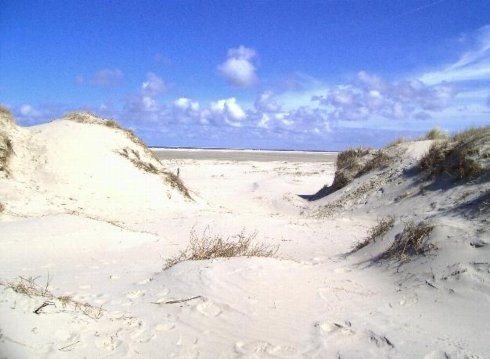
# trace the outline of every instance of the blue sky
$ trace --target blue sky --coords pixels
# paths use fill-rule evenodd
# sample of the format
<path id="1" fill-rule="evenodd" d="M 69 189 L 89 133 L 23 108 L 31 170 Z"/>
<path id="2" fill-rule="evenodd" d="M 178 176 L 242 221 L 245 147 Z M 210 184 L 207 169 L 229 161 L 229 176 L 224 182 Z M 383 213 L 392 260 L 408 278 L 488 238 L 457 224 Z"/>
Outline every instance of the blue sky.
<path id="1" fill-rule="evenodd" d="M 452 132 L 472 126 L 490 125 L 490 0 L 348 0 L 176 1 L 48 1 L 0 1 L 0 102 L 12 110 L 20 124 L 29 125 L 46 122 L 73 110 L 84 109 L 112 118 L 133 129 L 151 145 L 176 146 L 334 150 L 359 145 L 381 146 L 398 136 L 415 136 L 434 126 Z"/>

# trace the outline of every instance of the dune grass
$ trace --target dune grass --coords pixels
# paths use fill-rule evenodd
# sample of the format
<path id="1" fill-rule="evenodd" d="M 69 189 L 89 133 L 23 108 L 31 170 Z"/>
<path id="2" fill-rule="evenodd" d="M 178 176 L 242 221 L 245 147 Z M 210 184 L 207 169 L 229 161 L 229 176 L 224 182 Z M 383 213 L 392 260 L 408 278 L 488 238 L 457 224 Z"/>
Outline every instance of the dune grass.
<path id="1" fill-rule="evenodd" d="M 448 133 L 438 128 L 433 128 L 427 132 L 421 139 L 424 140 L 445 140 L 449 138 L 449 137 Z"/>
<path id="2" fill-rule="evenodd" d="M 0 172 L 3 172 L 8 176 L 10 173 L 8 165 L 10 159 L 13 153 L 14 153 L 13 146 L 11 139 L 4 133 L 0 131 Z"/>
<path id="3" fill-rule="evenodd" d="M 421 159 L 419 163 L 419 167 L 426 172 L 429 178 L 435 178 L 442 175 L 446 175 L 453 179 L 467 181 L 477 178 L 484 174 L 488 174 L 490 167 L 490 126 L 478 128 L 473 128 L 462 132 L 449 139 L 434 143 L 426 154 Z"/>
<path id="4" fill-rule="evenodd" d="M 371 243 L 373 243 L 378 239 L 382 237 L 393 227 L 395 222 L 395 218 L 391 216 L 387 216 L 389 217 L 384 217 L 379 219 L 377 224 L 369 230 L 367 234 L 368 234 L 366 238 L 355 245 L 354 248 L 348 253 L 354 253 L 365 247 Z"/>
<path id="5" fill-rule="evenodd" d="M 42 308 L 52 305 L 60 305 L 64 310 L 69 306 L 73 307 L 74 310 L 79 311 L 93 319 L 99 319 L 103 314 L 102 307 L 95 307 L 87 303 L 83 303 L 75 300 L 70 295 L 55 296 L 49 289 L 51 279 L 49 275 L 44 285 L 37 284 L 38 277 L 28 277 L 28 278 L 20 276 L 15 280 L 4 283 L 1 284 L 17 293 L 25 295 L 29 297 L 39 297 L 45 299 L 43 304 L 34 309 L 34 314 L 39 314 Z"/>
<path id="6" fill-rule="evenodd" d="M 378 258 L 385 260 L 390 259 L 405 260 L 417 256 L 424 255 L 435 248 L 434 244 L 428 243 L 429 236 L 434 228 L 434 226 L 426 222 L 420 222 L 417 224 L 414 222 L 408 222 L 405 226 L 402 232 L 396 235 L 393 244 Z"/>
<path id="7" fill-rule="evenodd" d="M 218 258 L 245 257 L 273 257 L 276 253 L 279 247 L 260 243 L 254 243 L 257 233 L 255 232 L 250 235 L 246 235 L 244 231 L 235 236 L 224 238 L 222 236 L 209 234 L 209 229 L 205 229 L 202 234 L 198 234 L 193 229 L 190 234 L 190 239 L 188 247 L 175 256 L 166 260 L 164 270 L 168 269 L 180 262 L 192 260 L 204 260 Z"/>

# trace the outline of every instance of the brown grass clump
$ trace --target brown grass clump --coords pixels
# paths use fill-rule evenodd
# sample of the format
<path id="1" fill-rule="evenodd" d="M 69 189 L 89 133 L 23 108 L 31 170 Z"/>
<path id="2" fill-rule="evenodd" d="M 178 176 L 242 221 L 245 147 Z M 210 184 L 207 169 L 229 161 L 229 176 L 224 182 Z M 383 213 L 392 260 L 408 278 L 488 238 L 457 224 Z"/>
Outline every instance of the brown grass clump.
<path id="1" fill-rule="evenodd" d="M 386 144 L 386 148 L 389 148 L 394 147 L 400 144 L 405 143 L 409 141 L 409 139 L 402 137 L 400 137 L 391 142 L 387 145 Z"/>
<path id="2" fill-rule="evenodd" d="M 359 177 L 372 171 L 377 170 L 383 169 L 389 167 L 394 162 L 394 158 L 386 153 L 385 151 L 379 150 L 374 156 L 374 157 L 367 162 L 358 173 L 355 177 Z"/>
<path id="3" fill-rule="evenodd" d="M 449 138 L 448 134 L 444 131 L 435 127 L 427 132 L 423 138 L 423 139 L 428 140 L 444 140 Z"/>
<path id="4" fill-rule="evenodd" d="M 32 297 L 41 297 L 47 300 L 40 306 L 34 310 L 34 313 L 39 314 L 44 307 L 52 305 L 56 306 L 58 303 L 64 310 L 69 305 L 93 319 L 99 319 L 103 314 L 102 307 L 95 307 L 87 303 L 82 303 L 75 300 L 69 295 L 57 296 L 53 295 L 49 290 L 50 282 L 51 279 L 48 274 L 47 280 L 44 286 L 37 284 L 37 279 L 40 277 L 32 277 L 26 278 L 19 276 L 17 280 L 8 282 L 4 285 L 8 288 L 12 289 L 14 292 Z"/>
<path id="5" fill-rule="evenodd" d="M 176 256 L 166 260 L 164 270 L 169 268 L 182 261 L 195 260 L 204 260 L 216 258 L 245 257 L 270 257 L 274 256 L 278 249 L 278 247 L 265 244 L 259 244 L 253 243 L 257 235 L 257 232 L 247 236 L 243 231 L 235 236 L 236 240 L 230 240 L 230 237 L 224 239 L 218 235 L 210 235 L 207 228 L 200 236 L 193 229 L 190 234 L 190 241 L 188 247 Z"/>
<path id="6" fill-rule="evenodd" d="M 5 172 L 8 176 L 9 174 L 8 163 L 13 153 L 14 154 L 12 141 L 10 139 L 5 133 L 1 132 L 0 133 L 0 172 Z"/>
<path id="7" fill-rule="evenodd" d="M 2 105 L 0 105 L 0 115 L 4 115 L 10 117 L 12 117 L 12 114 L 10 110 L 6 107 Z"/>
<path id="8" fill-rule="evenodd" d="M 438 143 L 434 143 L 426 155 L 420 160 L 419 164 L 420 168 L 427 172 L 429 177 L 433 178 L 444 174 L 456 180 L 472 180 L 490 172 L 490 126 L 468 130 L 456 135 L 451 139 Z"/>
<path id="9" fill-rule="evenodd" d="M 419 255 L 424 255 L 436 247 L 432 244 L 427 243 L 430 234 L 434 228 L 434 226 L 424 222 L 417 223 L 411 222 L 406 224 L 402 232 L 395 236 L 395 239 L 393 243 L 380 257 L 380 259 L 395 259 L 402 260 Z"/>
<path id="10" fill-rule="evenodd" d="M 370 153 L 373 149 L 360 147 L 361 148 L 350 148 L 340 153 L 337 158 L 336 164 L 338 169 L 359 169 L 360 167 L 359 158 L 363 157 Z"/>
<path id="11" fill-rule="evenodd" d="M 172 172 L 157 168 L 153 163 L 142 161 L 140 154 L 136 151 L 132 149 L 128 148 L 124 148 L 123 150 L 116 152 L 126 158 L 136 167 L 148 173 L 155 174 L 161 176 L 164 181 L 181 192 L 185 197 L 191 199 L 189 191 L 180 178 Z"/>
<path id="12" fill-rule="evenodd" d="M 377 224 L 368 231 L 368 236 L 362 241 L 356 244 L 354 248 L 352 249 L 350 253 L 353 253 L 365 247 L 371 243 L 376 241 L 376 239 L 383 237 L 393 226 L 395 222 L 394 217 L 390 216 L 379 219 Z"/>

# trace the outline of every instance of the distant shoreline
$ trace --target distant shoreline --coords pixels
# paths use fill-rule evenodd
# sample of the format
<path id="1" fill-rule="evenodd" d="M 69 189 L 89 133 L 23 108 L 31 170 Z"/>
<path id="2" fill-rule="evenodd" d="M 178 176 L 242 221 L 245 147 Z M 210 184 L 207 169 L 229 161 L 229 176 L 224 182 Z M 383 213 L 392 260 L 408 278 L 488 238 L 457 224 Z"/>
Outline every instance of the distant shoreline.
<path id="1" fill-rule="evenodd" d="M 221 149 L 215 148 L 211 149 L 207 148 L 203 149 L 199 148 L 171 148 L 151 147 L 151 149 L 160 160 L 183 159 L 206 160 L 239 161 L 249 161 L 268 162 L 275 161 L 298 162 L 334 162 L 337 156 L 338 152 L 308 151 L 280 150 L 266 150 L 244 149 Z"/>

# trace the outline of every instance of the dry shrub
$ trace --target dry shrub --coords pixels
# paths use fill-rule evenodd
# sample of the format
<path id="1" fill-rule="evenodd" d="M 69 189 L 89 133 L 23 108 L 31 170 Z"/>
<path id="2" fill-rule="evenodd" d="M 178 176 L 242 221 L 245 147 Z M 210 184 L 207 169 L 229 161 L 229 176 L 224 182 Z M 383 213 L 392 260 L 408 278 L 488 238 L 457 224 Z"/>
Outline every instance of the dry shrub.
<path id="1" fill-rule="evenodd" d="M 336 163 L 337 169 L 360 169 L 359 158 L 363 157 L 368 154 L 371 153 L 372 149 L 360 147 L 361 148 L 350 148 L 342 152 L 338 155 Z"/>
<path id="2" fill-rule="evenodd" d="M 409 139 L 402 137 L 400 137 L 391 142 L 387 145 L 386 144 L 386 148 L 389 148 L 397 146 L 403 143 L 405 143 L 409 141 Z"/>
<path id="3" fill-rule="evenodd" d="M 171 172 L 159 169 L 152 163 L 143 161 L 140 156 L 138 152 L 132 149 L 128 148 L 124 148 L 123 150 L 117 152 L 122 156 L 128 159 L 136 167 L 146 172 L 158 175 L 162 177 L 164 181 L 181 192 L 186 198 L 192 199 L 188 189 L 183 182 L 178 176 Z"/>
<path id="4" fill-rule="evenodd" d="M 435 127 L 427 132 L 423 138 L 425 140 L 445 140 L 449 138 L 448 134 L 444 131 Z"/>
<path id="5" fill-rule="evenodd" d="M 10 117 L 12 117 L 12 114 L 10 110 L 6 107 L 2 105 L 0 105 L 0 115 L 4 115 Z"/>
<path id="6" fill-rule="evenodd" d="M 47 305 L 56 305 L 58 302 L 64 309 L 69 305 L 73 306 L 74 309 L 80 311 L 91 318 L 98 319 L 103 315 L 102 307 L 95 307 L 87 303 L 82 303 L 75 300 L 70 296 L 65 295 L 61 296 L 55 296 L 49 291 L 50 281 L 51 279 L 49 275 L 44 286 L 37 284 L 37 279 L 40 277 L 32 277 L 26 278 L 19 276 L 17 280 L 8 282 L 6 283 L 6 287 L 12 289 L 14 292 L 32 297 L 41 297 L 53 302 L 47 302 L 36 310 L 39 310 Z"/>
<path id="7" fill-rule="evenodd" d="M 386 234 L 393 226 L 395 222 L 394 217 L 390 216 L 379 219 L 377 224 L 368 231 L 368 236 L 362 241 L 356 244 L 354 248 L 352 249 L 350 253 L 353 253 L 365 247 L 369 244 L 376 241 L 376 239 L 380 238 Z"/>
<path id="8" fill-rule="evenodd" d="M 14 153 L 13 148 L 12 142 L 8 136 L 4 133 L 0 131 L 0 172 L 2 171 L 9 175 L 8 163 L 13 153 Z"/>
<path id="9" fill-rule="evenodd" d="M 434 143 L 431 147 L 428 152 L 419 162 L 420 167 L 428 173 L 429 177 L 436 177 L 445 174 L 454 179 L 467 181 L 477 178 L 482 175 L 489 172 L 490 166 L 490 126 L 468 130 L 454 136 L 451 140 L 447 140 L 440 143 Z"/>
<path id="10" fill-rule="evenodd" d="M 192 198 L 187 187 L 185 186 L 183 182 L 178 176 L 171 172 L 167 171 L 163 171 L 161 172 L 165 177 L 165 181 L 169 184 L 174 188 L 178 189 L 184 196 L 190 199 Z"/>
<path id="11" fill-rule="evenodd" d="M 355 177 L 359 177 L 365 174 L 375 170 L 380 170 L 389 167 L 394 161 L 394 157 L 390 156 L 385 151 L 381 150 L 375 154 L 373 158 L 368 161 L 358 173 Z"/>
<path id="12" fill-rule="evenodd" d="M 204 230 L 202 234 L 198 235 L 193 228 L 190 234 L 190 239 L 188 247 L 176 256 L 166 260 L 164 270 L 169 268 L 182 261 L 195 260 L 204 260 L 216 258 L 245 257 L 273 257 L 276 253 L 279 247 L 269 245 L 262 243 L 261 244 L 253 243 L 258 233 L 255 232 L 247 236 L 244 231 L 235 236 L 235 240 L 231 240 L 231 236 L 224 239 L 218 235 L 210 235 L 208 229 Z"/>
<path id="13" fill-rule="evenodd" d="M 415 256 L 425 254 L 436 247 L 432 244 L 427 243 L 430 234 L 435 227 L 425 222 L 421 222 L 417 224 L 410 222 L 405 225 L 403 232 L 396 235 L 393 243 L 380 257 L 380 259 L 394 259 L 403 260 Z"/>
<path id="14" fill-rule="evenodd" d="M 448 140 L 443 142 L 439 142 L 433 143 L 426 154 L 419 160 L 419 165 L 422 169 L 428 173 L 429 177 L 435 177 L 440 175 L 445 172 L 444 162 L 449 153 L 451 149 Z"/>

